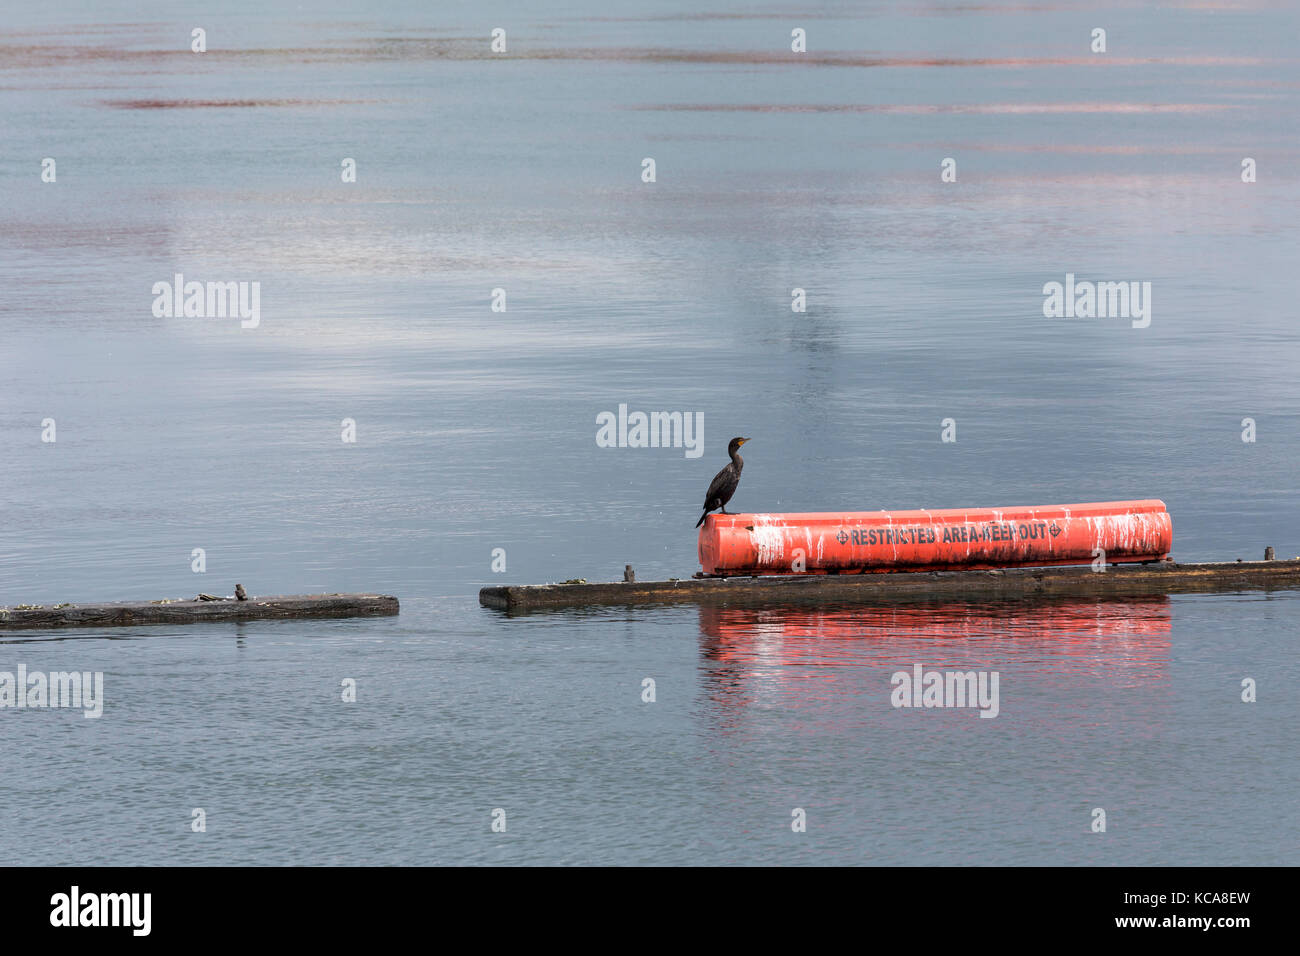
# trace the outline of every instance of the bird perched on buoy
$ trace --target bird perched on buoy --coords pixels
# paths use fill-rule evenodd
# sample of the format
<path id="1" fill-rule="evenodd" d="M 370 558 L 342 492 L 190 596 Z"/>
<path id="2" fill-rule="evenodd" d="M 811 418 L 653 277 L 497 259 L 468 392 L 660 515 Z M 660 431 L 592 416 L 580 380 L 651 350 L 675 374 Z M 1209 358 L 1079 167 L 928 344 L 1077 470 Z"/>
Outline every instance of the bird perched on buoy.
<path id="1" fill-rule="evenodd" d="M 744 463 L 738 449 L 750 439 L 737 436 L 731 440 L 728 446 L 728 454 L 731 460 L 714 478 L 708 489 L 703 507 L 704 511 L 695 527 L 700 527 L 710 512 L 716 510 L 723 514 L 728 514 L 725 510 L 725 504 L 730 501 L 738 486 Z"/>
<path id="2" fill-rule="evenodd" d="M 237 601 L 247 601 L 247 594 L 242 584 L 237 583 L 235 589 L 235 596 Z"/>

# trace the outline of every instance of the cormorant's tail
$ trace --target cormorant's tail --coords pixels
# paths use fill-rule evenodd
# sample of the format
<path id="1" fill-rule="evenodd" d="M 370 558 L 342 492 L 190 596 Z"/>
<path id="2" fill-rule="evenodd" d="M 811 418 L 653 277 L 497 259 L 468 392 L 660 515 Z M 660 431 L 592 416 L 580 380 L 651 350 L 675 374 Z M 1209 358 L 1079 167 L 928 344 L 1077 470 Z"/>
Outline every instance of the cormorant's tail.
<path id="1" fill-rule="evenodd" d="M 702 525 L 709 512 L 706 510 L 701 516 L 695 527 L 698 528 Z"/>

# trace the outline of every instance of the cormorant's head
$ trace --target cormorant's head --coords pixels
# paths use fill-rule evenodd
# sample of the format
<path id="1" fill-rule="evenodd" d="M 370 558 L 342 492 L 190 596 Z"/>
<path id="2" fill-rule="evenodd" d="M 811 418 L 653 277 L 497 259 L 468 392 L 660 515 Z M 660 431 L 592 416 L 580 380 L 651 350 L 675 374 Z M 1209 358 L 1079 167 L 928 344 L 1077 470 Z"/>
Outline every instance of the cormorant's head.
<path id="1" fill-rule="evenodd" d="M 740 447 L 751 439 L 742 437 L 735 437 L 730 442 L 728 448 L 728 454 L 733 455 L 738 451 Z"/>

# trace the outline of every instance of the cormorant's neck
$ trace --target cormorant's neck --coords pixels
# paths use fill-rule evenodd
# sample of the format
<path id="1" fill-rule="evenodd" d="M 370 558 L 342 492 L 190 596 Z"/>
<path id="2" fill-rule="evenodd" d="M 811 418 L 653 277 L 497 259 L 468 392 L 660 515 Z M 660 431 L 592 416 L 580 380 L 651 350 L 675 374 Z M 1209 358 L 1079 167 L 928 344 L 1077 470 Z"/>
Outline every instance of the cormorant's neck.
<path id="1" fill-rule="evenodd" d="M 743 459 L 739 453 L 739 449 L 731 453 L 731 459 L 738 469 L 743 467 Z"/>

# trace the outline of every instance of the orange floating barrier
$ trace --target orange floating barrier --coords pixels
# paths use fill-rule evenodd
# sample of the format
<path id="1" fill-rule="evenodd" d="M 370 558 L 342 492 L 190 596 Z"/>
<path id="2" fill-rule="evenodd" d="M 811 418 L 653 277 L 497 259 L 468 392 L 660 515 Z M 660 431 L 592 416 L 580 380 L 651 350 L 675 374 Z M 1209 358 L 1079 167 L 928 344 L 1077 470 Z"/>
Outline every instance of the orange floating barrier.
<path id="1" fill-rule="evenodd" d="M 1107 564 L 1157 561 L 1168 557 L 1172 544 L 1172 522 L 1164 503 L 1158 500 L 1125 501 L 1025 507 L 874 512 L 709 515 L 699 533 L 698 548 L 703 574 L 719 576 L 769 574 L 847 574 L 1089 564 L 1103 558 Z"/>

